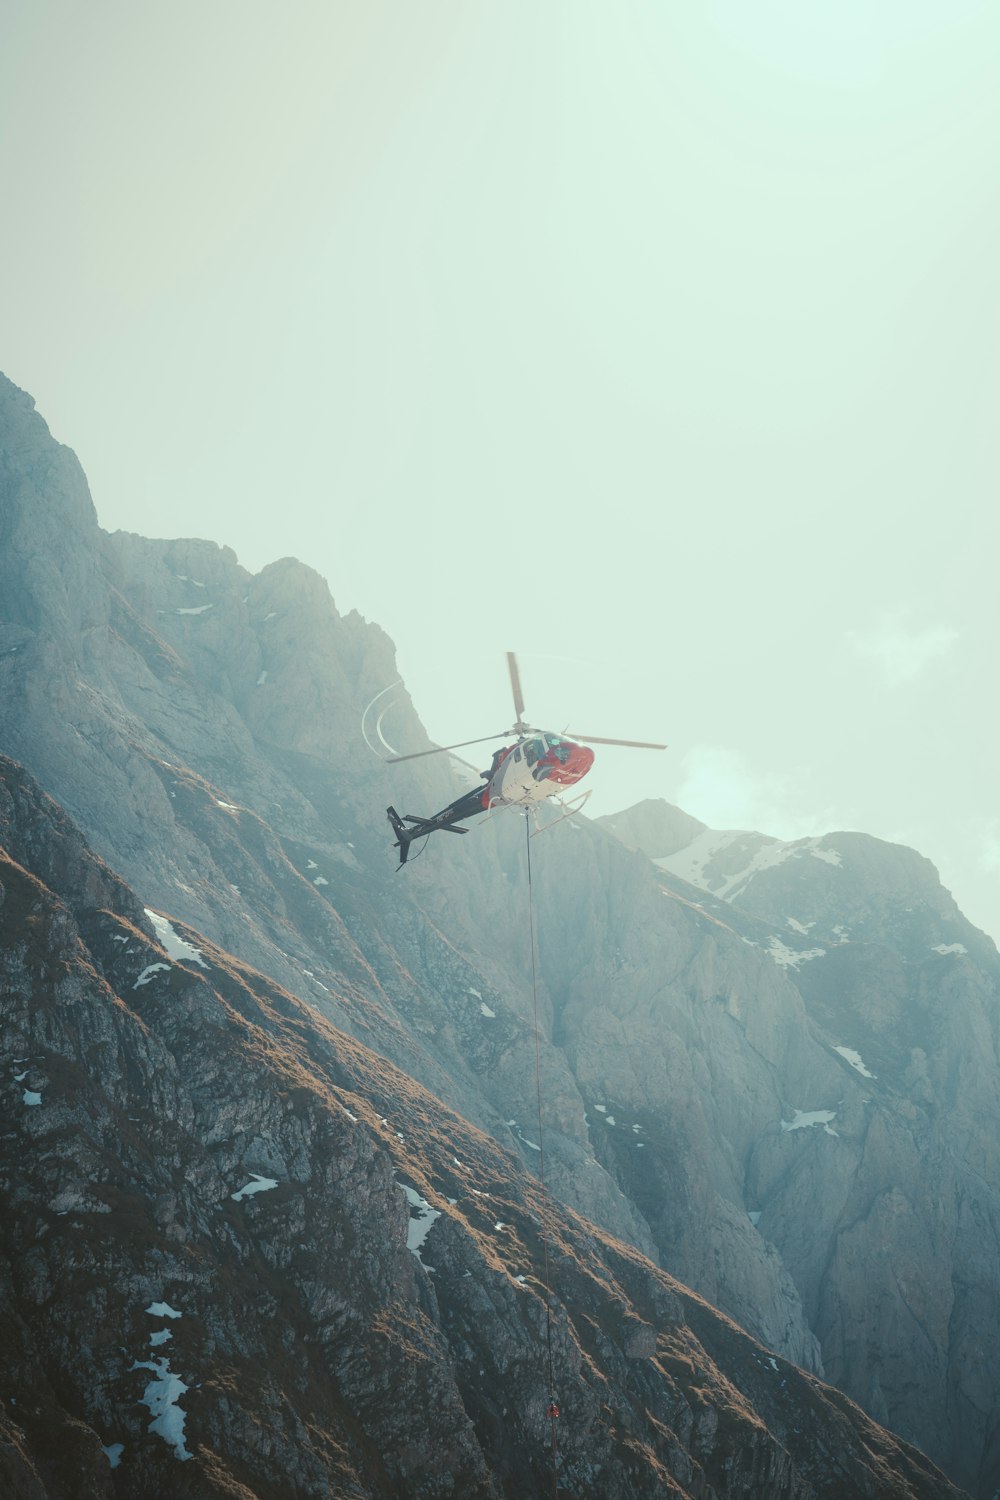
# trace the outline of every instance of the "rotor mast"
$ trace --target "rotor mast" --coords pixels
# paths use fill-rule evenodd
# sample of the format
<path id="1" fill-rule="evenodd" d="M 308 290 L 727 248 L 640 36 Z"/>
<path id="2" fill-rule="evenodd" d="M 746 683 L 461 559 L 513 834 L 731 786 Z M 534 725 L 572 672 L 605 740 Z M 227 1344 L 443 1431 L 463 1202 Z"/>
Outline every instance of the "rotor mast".
<path id="1" fill-rule="evenodd" d="M 447 746 L 439 746 L 423 751 L 389 757 L 386 763 L 397 763 L 458 749 L 477 744 L 500 740 L 512 735 L 521 740 L 530 734 L 540 732 L 524 718 L 525 706 L 519 668 L 515 652 L 508 651 L 506 657 L 515 713 L 515 722 L 507 731 Z M 587 743 L 659 750 L 668 748 L 665 744 L 581 734 L 568 730 L 564 732 L 566 738 Z"/>

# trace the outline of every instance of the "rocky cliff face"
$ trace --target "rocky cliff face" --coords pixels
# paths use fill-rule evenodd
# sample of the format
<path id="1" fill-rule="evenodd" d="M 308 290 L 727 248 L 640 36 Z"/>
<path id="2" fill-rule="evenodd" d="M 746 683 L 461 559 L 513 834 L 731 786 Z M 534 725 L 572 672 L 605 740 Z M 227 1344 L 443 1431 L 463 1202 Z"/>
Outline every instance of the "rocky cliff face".
<path id="1" fill-rule="evenodd" d="M 996 950 L 963 921 L 920 857 L 853 835 L 785 847 L 761 835 L 721 836 L 660 803 L 600 826 L 577 819 L 532 842 L 539 935 L 542 1085 L 547 1177 L 562 1201 L 598 1226 L 594 1244 L 621 1238 L 718 1305 L 782 1358 L 833 1378 L 878 1417 L 923 1446 L 973 1493 L 991 1497 L 1000 1479 L 990 1420 L 999 1378 L 989 1340 L 994 1265 Z M 337 1056 L 388 1058 L 397 1089 L 427 1091 L 450 1108 L 448 1141 L 493 1154 L 495 1179 L 538 1164 L 522 822 L 498 818 L 395 874 L 382 815 L 390 799 L 416 812 L 437 808 L 464 784 L 446 756 L 390 770 L 371 754 L 361 729 L 365 707 L 396 679 L 389 641 L 357 616 L 340 617 L 319 577 L 287 559 L 251 577 L 225 547 L 100 533 L 77 461 L 53 442 L 27 397 L 0 380 L 0 747 L 30 768 L 133 891 L 131 923 L 152 942 L 141 907 L 194 930 L 213 971 L 266 973 L 270 1010 L 297 1006 L 296 1035 L 338 1033 Z M 392 739 L 411 749 L 427 743 L 402 688 L 393 696 Z M 278 1188 L 239 1200 L 244 1215 L 283 1201 Z M 408 1184 L 426 1197 L 433 1176 L 413 1158 Z M 283 1182 L 276 1160 L 258 1154 L 246 1169 Z M 775 1471 L 757 1494 L 797 1493 Z M 62 901 L 66 894 L 29 860 L 28 867 Z M 883 1477 L 868 1494 L 906 1494 Z M 584 1365 L 597 1356 L 576 1329 Z M 351 1233 L 384 1233 L 377 1217 Z M 507 1485 L 488 1453 L 482 1470 Z"/>
<path id="2" fill-rule="evenodd" d="M 544 1225 L 559 1293 L 549 1304 L 559 1403 L 559 1493 L 598 1496 L 958 1496 L 941 1474 L 840 1397 L 766 1350 L 632 1250 L 545 1204 L 534 1179 L 500 1146 L 307 1006 L 192 931 L 149 917 L 131 891 L 90 853 L 74 827 L 14 763 L 0 760 L 0 973 L 8 1073 L 0 1163 L 4 1205 L 0 1276 L 5 1318 L 0 1476 L 7 1496 L 216 1496 L 495 1497 L 548 1490 L 546 1289 L 539 1236 Z"/>
<path id="3" fill-rule="evenodd" d="M 813 1048 L 782 1068 L 781 1130 L 744 1129 L 751 1110 L 741 1107 L 736 1135 L 741 1195 L 758 1233 L 775 1247 L 803 1299 L 808 1322 L 820 1342 L 825 1373 L 895 1429 L 917 1436 L 975 1493 L 992 1497 L 997 1485 L 997 1442 L 993 1421 L 1000 1371 L 996 1322 L 1000 1169 L 998 1048 L 1000 968 L 994 943 L 965 921 L 928 861 L 906 849 L 848 832 L 787 844 L 755 834 L 693 830 L 685 843 L 662 837 L 668 814 L 640 825 L 605 820 L 633 844 L 644 837 L 669 899 L 696 902 L 706 921 L 726 923 L 764 954 L 798 995 Z M 733 1140 L 732 1125 L 719 1120 L 714 1128 Z"/>

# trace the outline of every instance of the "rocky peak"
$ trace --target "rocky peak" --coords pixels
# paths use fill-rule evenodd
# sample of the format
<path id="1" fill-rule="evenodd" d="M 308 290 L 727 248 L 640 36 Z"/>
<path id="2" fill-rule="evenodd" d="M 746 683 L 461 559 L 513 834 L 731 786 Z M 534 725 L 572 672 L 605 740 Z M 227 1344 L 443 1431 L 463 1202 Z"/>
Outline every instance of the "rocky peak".
<path id="1" fill-rule="evenodd" d="M 661 799 L 647 799 L 623 811 L 596 819 L 596 824 L 604 828 L 628 848 L 638 850 L 652 859 L 668 856 L 688 847 L 698 835 L 706 831 L 706 825 L 679 808 Z"/>
<path id="2" fill-rule="evenodd" d="M 94 549 L 98 522 L 84 474 L 73 451 L 54 442 L 31 397 L 0 375 L 0 430 L 4 434 L 0 456 L 0 598 L 4 600 L 0 655 L 23 651 L 36 636 L 66 652 L 71 641 L 105 623 L 104 590 Z"/>

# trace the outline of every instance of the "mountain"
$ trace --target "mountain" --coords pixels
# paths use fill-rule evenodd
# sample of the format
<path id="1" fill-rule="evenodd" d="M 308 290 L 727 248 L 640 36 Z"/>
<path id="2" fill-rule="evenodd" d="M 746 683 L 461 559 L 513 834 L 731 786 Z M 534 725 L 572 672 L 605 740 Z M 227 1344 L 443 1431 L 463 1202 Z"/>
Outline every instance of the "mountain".
<path id="1" fill-rule="evenodd" d="M 13 1343 L 6 1386 L 30 1368 L 41 1383 L 5 1413 L 25 1495 L 75 1493 L 45 1452 L 44 1432 L 62 1431 L 70 1468 L 123 1441 L 115 1493 L 137 1493 L 167 1463 L 174 1494 L 517 1494 L 546 1482 L 545 1276 L 538 1231 L 550 1213 L 562 1486 L 573 1494 L 946 1495 L 957 1491 L 905 1442 L 918 1445 L 971 1495 L 993 1496 L 1000 1474 L 991 1414 L 997 1403 L 997 953 L 963 918 L 919 855 L 851 833 L 786 846 L 759 834 L 718 834 L 662 803 L 594 823 L 577 818 L 532 841 L 539 980 L 533 993 L 523 822 L 500 816 L 395 872 L 383 808 L 433 811 L 469 782 L 448 756 L 386 768 L 365 744 L 364 710 L 397 679 L 390 641 L 356 614 L 341 617 L 318 574 L 289 558 L 251 576 L 223 546 L 101 533 L 81 468 L 14 385 L 0 380 L 0 750 L 22 766 L 5 765 L 3 962 L 18 1027 L 4 1191 L 21 1192 L 4 1243 Z M 174 1404 L 150 1438 L 137 1387 L 168 1390 L 178 1372 L 192 1463 L 176 1461 Z M 429 744 L 401 684 L 393 693 L 393 740 L 415 750 Z M 408 1195 L 429 1231 L 423 1269 L 406 1249 Z M 534 998 L 546 1181 L 561 1207 L 539 1193 Z M 36 917 L 30 946 L 39 974 L 24 988 L 24 923 Z M 818 1374 L 907 1440 L 890 1438 Z"/>
<path id="2" fill-rule="evenodd" d="M 7 1496 L 499 1496 L 547 1489 L 546 1287 L 539 1234 L 547 1234 L 558 1297 L 552 1305 L 551 1358 L 558 1373 L 561 1493 L 610 1497 L 650 1495 L 959 1496 L 919 1453 L 887 1434 L 836 1393 L 772 1354 L 633 1250 L 542 1200 L 536 1180 L 502 1147 L 304 1003 L 200 936 L 146 913 L 133 892 L 91 853 L 72 823 L 14 762 L 0 760 L 0 943 L 5 1039 L 11 1050 L 8 1117 L 0 1154 L 5 1209 L 0 1260 L 4 1309 L 0 1475 Z"/>

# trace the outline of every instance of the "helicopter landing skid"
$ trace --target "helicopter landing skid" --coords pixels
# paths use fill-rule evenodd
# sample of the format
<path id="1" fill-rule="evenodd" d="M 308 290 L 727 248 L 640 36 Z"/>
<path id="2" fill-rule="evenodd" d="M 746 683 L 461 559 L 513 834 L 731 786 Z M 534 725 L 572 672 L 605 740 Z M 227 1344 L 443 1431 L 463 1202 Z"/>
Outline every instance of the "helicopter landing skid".
<path id="1" fill-rule="evenodd" d="M 558 798 L 559 804 L 564 810 L 561 816 L 543 825 L 539 824 L 537 808 L 531 808 L 536 826 L 531 838 L 547 832 L 581 811 L 591 794 L 591 789 L 587 789 L 568 801 Z"/>

